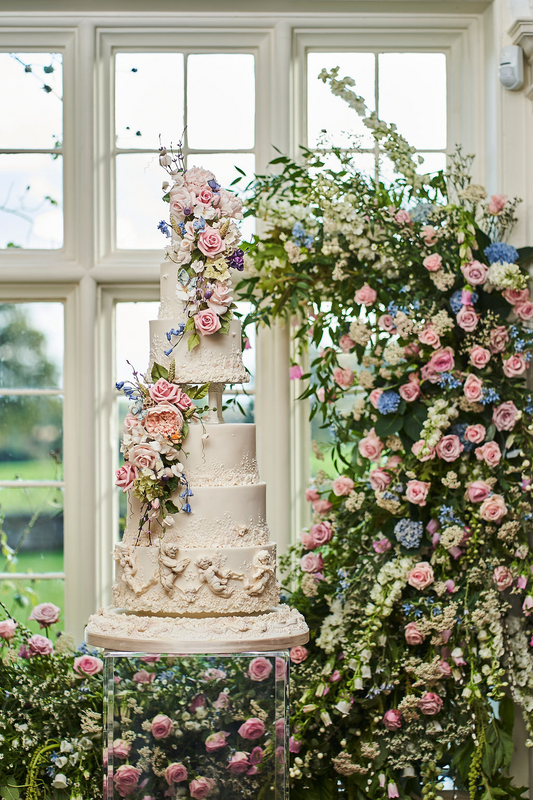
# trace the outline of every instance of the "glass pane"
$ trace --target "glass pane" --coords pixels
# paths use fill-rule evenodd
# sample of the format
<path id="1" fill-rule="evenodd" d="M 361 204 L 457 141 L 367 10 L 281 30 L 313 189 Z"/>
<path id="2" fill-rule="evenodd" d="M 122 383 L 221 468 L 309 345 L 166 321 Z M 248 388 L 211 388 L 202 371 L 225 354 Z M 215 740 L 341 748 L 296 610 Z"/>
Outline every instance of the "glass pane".
<path id="1" fill-rule="evenodd" d="M 161 200 L 163 194 L 161 186 L 166 176 L 164 170 L 160 167 L 157 154 L 125 154 L 117 156 L 116 167 L 117 249 L 156 249 L 162 252 L 167 240 L 156 227 L 161 219 L 169 220 L 169 205 Z"/>
<path id="2" fill-rule="evenodd" d="M 180 139 L 184 126 L 184 59 L 182 53 L 117 53 L 116 57 L 115 106 L 116 145 L 122 148 L 136 148 L 159 149 L 159 135 L 164 145 L 169 147 L 171 142 L 175 143 Z"/>
<path id="3" fill-rule="evenodd" d="M 63 194 L 62 159 L 61 155 L 33 154 L 2 154 L 0 158 L 0 248 L 18 247 L 36 249 L 57 249 L 63 247 L 63 221 L 62 204 Z"/>
<path id="4" fill-rule="evenodd" d="M 137 371 L 143 374 L 148 367 L 150 344 L 149 321 L 157 319 L 159 303 L 155 301 L 144 301 L 140 302 L 118 302 L 116 307 L 116 381 L 129 380 L 132 376 L 132 368 L 127 364 L 128 360 Z"/>
<path id="5" fill-rule="evenodd" d="M 373 53 L 308 53 L 307 68 L 307 129 L 307 146 L 316 147 L 325 128 L 330 142 L 339 147 L 353 147 L 353 134 L 359 137 L 357 144 L 366 147 L 373 147 L 373 139 L 367 132 L 358 115 L 340 98 L 333 95 L 329 87 L 317 78 L 323 68 L 330 69 L 339 65 L 339 78 L 349 76 L 355 80 L 354 91 L 365 99 L 366 104 L 371 111 L 375 109 L 375 57 Z"/>
<path id="6" fill-rule="evenodd" d="M 379 55 L 379 117 L 387 122 L 396 124 L 400 133 L 405 136 L 411 145 L 421 149 L 445 149 L 447 137 L 446 56 L 442 53 L 384 53 Z"/>
<path id="7" fill-rule="evenodd" d="M 189 147 L 197 149 L 249 149 L 254 147 L 255 137 L 255 60 L 253 54 L 204 54 L 189 56 L 187 64 L 187 139 Z M 238 102 L 236 106 L 234 93 L 238 86 Z"/>
<path id="8" fill-rule="evenodd" d="M 245 367 L 250 371 L 250 382 L 243 386 L 247 392 L 255 386 L 256 360 L 256 332 L 254 324 L 250 324 L 243 329 L 243 340 L 247 340 L 243 354 L 243 360 Z M 245 302 L 236 302 L 236 313 L 242 315 L 242 322 L 246 315 L 252 311 L 252 304 Z M 238 277 L 234 277 L 235 285 L 238 281 Z"/>
<path id="9" fill-rule="evenodd" d="M 45 632 L 36 621 L 29 621 L 29 617 L 34 606 L 43 603 L 52 603 L 61 609 L 61 614 L 58 622 L 51 627 L 50 632 L 52 640 L 56 632 L 64 630 L 64 580 L 48 580 L 28 579 L 23 581 L 0 580 L 0 599 L 17 621 L 25 625 L 34 633 L 44 634 Z M 62 571 L 62 569 L 56 569 L 56 565 L 63 562 L 52 556 L 38 562 L 41 571 Z"/>
<path id="10" fill-rule="evenodd" d="M 63 489 L 56 487 L 22 488 L 8 488 L 0 486 L 0 507 L 3 518 L 2 530 L 5 534 L 7 547 L 0 555 L 0 572 L 12 571 L 19 572 L 34 572 L 63 571 Z"/>
<path id="11" fill-rule="evenodd" d="M 35 480 L 56 479 L 60 476 L 60 466 L 62 446 L 62 396 L 29 396 L 0 396 L 0 480 L 13 480 L 18 478 Z"/>
<path id="12" fill-rule="evenodd" d="M 224 419 L 226 423 L 254 423 L 255 419 L 254 413 L 255 399 L 253 395 L 240 394 L 238 395 L 223 395 L 223 402 L 226 407 L 223 413 Z"/>
<path id="13" fill-rule="evenodd" d="M 421 152 L 417 155 L 423 156 L 425 162 L 418 167 L 417 171 L 422 174 L 427 173 L 431 174 L 441 170 L 446 170 L 446 153 L 427 153 Z"/>
<path id="14" fill-rule="evenodd" d="M 64 332 L 64 304 L 56 302 L 44 303 L 22 303 L 0 304 L 0 388 L 61 388 L 63 377 Z"/>
<path id="15" fill-rule="evenodd" d="M 61 145 L 62 135 L 62 55 L 53 53 L 0 53 L 0 103 L 2 110 L 0 117 L 0 148 L 35 149 L 51 149 Z"/>

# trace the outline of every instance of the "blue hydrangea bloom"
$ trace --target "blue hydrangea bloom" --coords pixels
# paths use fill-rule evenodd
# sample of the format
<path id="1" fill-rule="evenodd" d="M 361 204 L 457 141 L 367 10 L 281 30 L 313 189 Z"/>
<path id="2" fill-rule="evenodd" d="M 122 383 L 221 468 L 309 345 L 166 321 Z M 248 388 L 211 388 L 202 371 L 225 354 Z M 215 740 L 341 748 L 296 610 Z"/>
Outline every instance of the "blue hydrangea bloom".
<path id="1" fill-rule="evenodd" d="M 380 413 L 385 415 L 394 413 L 398 410 L 401 400 L 400 395 L 396 392 L 392 390 L 389 390 L 382 393 L 378 399 L 377 404 L 377 408 Z"/>
<path id="2" fill-rule="evenodd" d="M 421 202 L 416 205 L 410 212 L 411 218 L 414 222 L 419 223 L 426 223 L 431 213 L 435 210 L 435 206 L 430 203 L 425 203 Z"/>
<path id="3" fill-rule="evenodd" d="M 516 262 L 519 256 L 517 250 L 511 245 L 501 242 L 494 242 L 483 251 L 490 264 L 498 262 L 503 263 L 512 263 Z"/>
<path id="4" fill-rule="evenodd" d="M 454 314 L 458 313 L 462 307 L 462 291 L 457 289 L 452 295 L 450 299 L 450 306 Z"/>
<path id="5" fill-rule="evenodd" d="M 291 236 L 293 241 L 300 246 L 304 246 L 308 249 L 310 249 L 315 238 L 306 232 L 301 222 L 298 222 L 293 225 Z"/>
<path id="6" fill-rule="evenodd" d="M 456 423 L 451 429 L 451 434 L 457 435 L 464 447 L 465 452 L 471 452 L 476 445 L 473 443 L 465 439 L 465 432 L 468 426 L 466 423 Z"/>
<path id="7" fill-rule="evenodd" d="M 418 547 L 421 541 L 423 534 L 423 523 L 419 521 L 415 521 L 405 518 L 404 518 L 395 525 L 394 531 L 397 541 L 405 547 L 409 549 L 413 549 Z"/>

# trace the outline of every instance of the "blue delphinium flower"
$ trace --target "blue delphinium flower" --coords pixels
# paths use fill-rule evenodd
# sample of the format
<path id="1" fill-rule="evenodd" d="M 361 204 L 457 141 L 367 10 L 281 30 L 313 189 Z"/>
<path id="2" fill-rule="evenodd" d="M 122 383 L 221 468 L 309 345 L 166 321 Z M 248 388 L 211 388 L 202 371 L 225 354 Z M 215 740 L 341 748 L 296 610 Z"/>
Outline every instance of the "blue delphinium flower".
<path id="1" fill-rule="evenodd" d="M 462 526 L 463 524 L 460 518 L 456 515 L 453 506 L 444 506 L 443 504 L 438 515 L 439 520 L 442 525 L 449 524 L 457 524 Z"/>
<path id="2" fill-rule="evenodd" d="M 504 263 L 512 263 L 516 262 L 519 256 L 518 251 L 511 245 L 501 242 L 495 242 L 485 248 L 484 253 L 490 264 L 493 264 L 497 262 Z"/>
<path id="3" fill-rule="evenodd" d="M 533 414 L 533 396 L 529 395 L 525 400 L 526 404 L 524 409 L 527 414 Z"/>
<path id="4" fill-rule="evenodd" d="M 171 236 L 171 231 L 167 222 L 163 220 L 162 220 L 158 223 L 157 228 L 168 238 L 172 237 Z"/>
<path id="5" fill-rule="evenodd" d="M 468 426 L 466 423 L 456 423 L 451 429 L 451 434 L 457 435 L 464 447 L 465 452 L 470 452 L 475 448 L 475 444 L 466 440 L 465 436 L 465 432 Z"/>
<path id="6" fill-rule="evenodd" d="M 483 394 L 480 402 L 484 405 L 492 404 L 498 402 L 500 399 L 500 395 L 495 389 L 491 388 L 483 388 Z"/>
<path id="7" fill-rule="evenodd" d="M 401 401 L 400 395 L 396 392 L 392 390 L 389 390 L 382 393 L 378 399 L 377 404 L 377 410 L 383 415 L 395 413 L 398 409 Z"/>
<path id="8" fill-rule="evenodd" d="M 186 513 L 190 513 L 191 511 L 191 507 L 189 503 L 185 503 L 182 508 L 182 511 Z"/>
<path id="9" fill-rule="evenodd" d="M 448 386 L 453 389 L 454 388 L 459 388 L 462 384 L 461 380 L 453 375 L 454 374 L 449 372 L 445 372 L 440 374 L 439 384 L 441 387 Z"/>
<path id="10" fill-rule="evenodd" d="M 405 547 L 409 549 L 417 548 L 421 541 L 423 534 L 423 523 L 404 518 L 395 525 L 394 531 L 397 541 Z"/>

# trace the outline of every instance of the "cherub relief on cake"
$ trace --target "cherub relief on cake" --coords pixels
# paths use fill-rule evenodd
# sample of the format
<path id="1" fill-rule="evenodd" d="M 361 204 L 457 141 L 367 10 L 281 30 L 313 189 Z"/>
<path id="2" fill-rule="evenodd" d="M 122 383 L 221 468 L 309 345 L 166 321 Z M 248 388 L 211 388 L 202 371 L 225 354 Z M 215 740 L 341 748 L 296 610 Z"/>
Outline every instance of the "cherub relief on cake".
<path id="1" fill-rule="evenodd" d="M 148 591 L 154 585 L 159 581 L 159 571 L 157 568 L 150 580 L 144 583 L 137 576 L 138 566 L 137 554 L 135 550 L 128 550 L 123 548 L 116 551 L 115 557 L 122 568 L 121 580 L 130 587 L 136 596 L 140 596 Z"/>
<path id="2" fill-rule="evenodd" d="M 275 575 L 275 566 L 272 558 L 270 554 L 267 550 L 262 550 L 253 557 L 253 562 L 254 571 L 250 579 L 245 579 L 243 583 L 243 588 L 247 595 L 251 597 L 256 597 L 262 595 L 270 581 Z"/>
<path id="3" fill-rule="evenodd" d="M 174 583 L 177 578 L 186 568 L 190 564 L 190 559 L 184 559 L 178 560 L 179 546 L 175 543 L 171 542 L 163 543 L 160 544 L 159 559 L 159 563 L 160 583 L 167 594 L 172 594 L 174 587 Z"/>
<path id="4" fill-rule="evenodd" d="M 244 580 L 244 574 L 234 572 L 231 570 L 224 570 L 214 565 L 212 559 L 206 556 L 197 557 L 196 564 L 200 581 L 204 584 L 216 595 L 225 598 L 229 598 L 234 590 L 228 584 L 229 580 L 233 579 L 240 580 Z"/>

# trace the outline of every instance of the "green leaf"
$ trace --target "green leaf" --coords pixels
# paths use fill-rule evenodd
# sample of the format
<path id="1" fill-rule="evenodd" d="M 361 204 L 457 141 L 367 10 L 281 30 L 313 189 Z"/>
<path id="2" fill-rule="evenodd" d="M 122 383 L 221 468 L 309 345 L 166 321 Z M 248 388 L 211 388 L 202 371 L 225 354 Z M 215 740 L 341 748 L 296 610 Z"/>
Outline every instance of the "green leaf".
<path id="1" fill-rule="evenodd" d="M 514 723 L 514 702 L 507 696 L 505 696 L 500 700 L 498 714 L 502 727 L 508 734 L 512 734 Z"/>
<path id="2" fill-rule="evenodd" d="M 392 415 L 385 415 L 379 417 L 375 425 L 375 434 L 381 437 L 397 434 L 402 428 L 403 424 L 403 417 L 397 413 Z"/>
<path id="3" fill-rule="evenodd" d="M 168 379 L 168 370 L 160 364 L 154 363 L 151 374 L 152 379 L 154 383 L 161 378 Z"/>
<path id="4" fill-rule="evenodd" d="M 485 441 L 488 442 L 493 440 L 495 436 L 496 430 L 494 423 L 491 423 L 488 428 L 487 431 L 485 438 Z"/>
<path id="5" fill-rule="evenodd" d="M 404 418 L 404 429 L 410 438 L 417 442 L 420 438 L 420 434 L 424 423 L 427 417 L 427 407 L 422 403 L 416 403 L 412 408 L 410 414 Z"/>
<path id="6" fill-rule="evenodd" d="M 194 319 L 193 317 L 189 317 L 185 326 L 184 332 L 188 331 L 196 329 L 195 328 Z"/>
<path id="7" fill-rule="evenodd" d="M 189 397 L 193 400 L 199 400 L 204 398 L 207 394 L 209 390 L 210 383 L 205 383 L 189 393 Z"/>
<path id="8" fill-rule="evenodd" d="M 188 351 L 190 351 L 200 344 L 200 339 L 198 333 L 195 333 L 189 337 L 188 342 Z"/>
<path id="9" fill-rule="evenodd" d="M 223 320 L 221 324 L 221 327 L 219 332 L 226 335 L 229 333 L 230 325 L 230 320 Z"/>
<path id="10" fill-rule="evenodd" d="M 176 506 L 171 500 L 167 500 L 166 502 L 165 500 L 165 507 L 167 512 L 172 514 L 177 513 L 179 513 L 179 509 Z"/>
<path id="11" fill-rule="evenodd" d="M 533 247 L 529 246 L 525 246 L 527 247 L 517 248 L 519 256 L 516 263 L 521 264 L 526 264 L 533 260 Z"/>
<path id="12" fill-rule="evenodd" d="M 16 786 L 8 785 L 2 785 L 0 789 L 1 796 L 3 800 L 19 800 L 20 796 L 20 791 Z M 13 783 L 15 783 L 15 779 L 7 779 L 9 780 L 13 780 Z"/>

